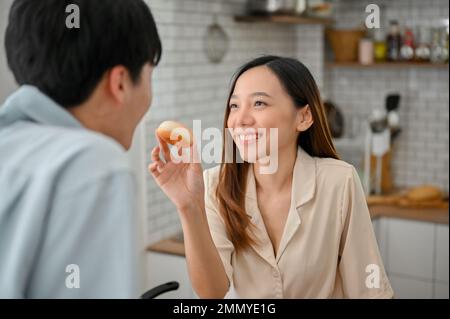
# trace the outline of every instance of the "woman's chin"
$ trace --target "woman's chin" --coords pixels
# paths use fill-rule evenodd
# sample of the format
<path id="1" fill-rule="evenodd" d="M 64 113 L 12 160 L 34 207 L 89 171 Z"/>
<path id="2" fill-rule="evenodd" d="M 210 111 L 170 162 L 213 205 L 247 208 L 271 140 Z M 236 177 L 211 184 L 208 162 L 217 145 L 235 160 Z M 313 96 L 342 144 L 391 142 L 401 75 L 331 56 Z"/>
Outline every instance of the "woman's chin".
<path id="1" fill-rule="evenodd" d="M 259 151 L 254 148 L 249 147 L 251 148 L 244 147 L 246 148 L 238 148 L 239 152 L 240 155 L 244 162 L 253 163 L 259 162 L 266 159 L 270 156 L 263 150 Z"/>

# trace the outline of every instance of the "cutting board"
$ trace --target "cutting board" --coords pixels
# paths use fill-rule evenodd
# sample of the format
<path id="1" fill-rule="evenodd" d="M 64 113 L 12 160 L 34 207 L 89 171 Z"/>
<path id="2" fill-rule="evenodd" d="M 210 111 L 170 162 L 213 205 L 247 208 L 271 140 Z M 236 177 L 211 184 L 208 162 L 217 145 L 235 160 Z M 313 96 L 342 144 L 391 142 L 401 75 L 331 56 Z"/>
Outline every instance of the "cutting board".
<path id="1" fill-rule="evenodd" d="M 448 198 L 444 198 L 437 200 L 425 201 L 419 202 L 410 200 L 404 196 L 403 192 L 393 194 L 389 195 L 372 195 L 367 198 L 368 205 L 389 205 L 410 208 L 429 208 L 444 209 L 448 209 L 449 205 Z"/>

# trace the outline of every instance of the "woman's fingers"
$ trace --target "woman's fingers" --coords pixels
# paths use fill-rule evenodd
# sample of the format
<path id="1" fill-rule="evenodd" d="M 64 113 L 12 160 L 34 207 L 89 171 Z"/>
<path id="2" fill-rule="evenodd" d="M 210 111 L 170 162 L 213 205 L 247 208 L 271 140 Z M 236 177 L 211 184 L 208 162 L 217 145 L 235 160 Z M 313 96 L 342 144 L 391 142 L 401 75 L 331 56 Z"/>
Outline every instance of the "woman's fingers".
<path id="1" fill-rule="evenodd" d="M 152 174 L 156 175 L 156 173 L 158 173 L 158 177 L 160 172 L 161 174 L 163 167 L 164 169 L 165 164 L 160 158 L 159 154 L 160 150 L 160 147 L 158 146 L 156 147 L 154 147 L 151 153 L 151 158 L 153 162 L 149 166 L 149 170 Z"/>
<path id="2" fill-rule="evenodd" d="M 155 177 L 153 178 L 158 178 L 160 174 L 160 173 L 158 169 L 158 163 L 154 162 L 155 163 L 151 163 L 148 167 L 148 171 Z"/>
<path id="3" fill-rule="evenodd" d="M 157 162 L 160 161 L 159 152 L 160 152 L 160 148 L 161 147 L 157 146 L 153 148 L 151 154 L 151 158 L 153 162 Z"/>
<path id="4" fill-rule="evenodd" d="M 164 158 L 165 161 L 167 162 L 171 161 L 170 150 L 168 145 L 165 141 L 160 138 L 156 131 L 155 130 L 155 134 L 160 146 L 160 149 L 162 149 Z"/>

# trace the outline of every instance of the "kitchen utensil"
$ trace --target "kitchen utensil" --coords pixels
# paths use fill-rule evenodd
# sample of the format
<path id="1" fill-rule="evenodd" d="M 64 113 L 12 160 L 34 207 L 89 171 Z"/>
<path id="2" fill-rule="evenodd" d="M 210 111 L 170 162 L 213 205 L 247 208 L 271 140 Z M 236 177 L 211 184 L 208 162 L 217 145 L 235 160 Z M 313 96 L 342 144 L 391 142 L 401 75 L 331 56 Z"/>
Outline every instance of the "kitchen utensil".
<path id="1" fill-rule="evenodd" d="M 390 126 L 391 132 L 391 140 L 392 142 L 397 138 L 401 131 L 401 129 L 399 123 L 400 122 L 399 117 L 398 111 L 401 98 L 399 94 L 389 94 L 386 98 L 386 110 L 388 113 L 387 117 L 389 128 Z"/>
<path id="2" fill-rule="evenodd" d="M 204 40 L 204 49 L 207 56 L 210 62 L 215 63 L 220 63 L 223 59 L 227 52 L 229 47 L 229 38 L 222 27 L 217 23 L 217 16 L 214 16 L 212 24 L 208 28 Z"/>
<path id="3" fill-rule="evenodd" d="M 308 6 L 307 15 L 313 17 L 326 18 L 330 18 L 332 15 L 332 1 L 322 0 L 308 0 Z"/>
<path id="4" fill-rule="evenodd" d="M 308 1 L 306 0 L 298 0 L 296 1 L 295 14 L 300 15 L 301 15 L 307 12 L 308 6 Z"/>
<path id="5" fill-rule="evenodd" d="M 297 6 L 297 0 L 248 0 L 247 5 L 247 11 L 252 14 L 279 14 L 283 13 L 288 14 L 292 14 L 296 12 Z"/>
<path id="6" fill-rule="evenodd" d="M 386 98 L 386 109 L 388 112 L 393 110 L 397 111 L 399 107 L 400 97 L 400 95 L 398 94 L 389 94 Z"/>
<path id="7" fill-rule="evenodd" d="M 369 119 L 369 126 L 367 131 L 366 142 L 365 165 L 365 186 L 366 195 L 370 194 L 371 187 L 372 165 L 372 155 L 376 156 L 375 181 L 375 190 L 378 195 L 382 193 L 382 178 L 383 158 L 390 148 L 390 131 L 388 126 L 386 112 L 382 109 L 375 109 Z"/>
<path id="8" fill-rule="evenodd" d="M 381 161 L 376 155 L 371 155 L 371 171 L 376 171 L 377 167 L 377 164 L 381 164 L 381 175 L 380 179 L 381 189 L 381 193 L 384 194 L 390 193 L 394 187 L 393 182 L 391 165 L 392 159 L 392 151 L 391 149 L 381 156 Z"/>

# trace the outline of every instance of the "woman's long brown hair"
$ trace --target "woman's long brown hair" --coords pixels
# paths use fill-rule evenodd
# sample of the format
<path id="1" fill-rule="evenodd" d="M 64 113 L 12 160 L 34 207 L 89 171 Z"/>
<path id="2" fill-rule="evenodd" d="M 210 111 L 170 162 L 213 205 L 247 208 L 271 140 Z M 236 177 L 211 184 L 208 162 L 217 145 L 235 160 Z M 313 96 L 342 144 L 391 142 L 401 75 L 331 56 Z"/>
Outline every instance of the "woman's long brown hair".
<path id="1" fill-rule="evenodd" d="M 227 102 L 223 128 L 223 138 L 222 163 L 220 168 L 219 179 L 215 194 L 219 204 L 219 211 L 225 222 L 227 233 L 237 252 L 245 249 L 257 241 L 252 235 L 252 225 L 250 219 L 245 210 L 245 198 L 248 170 L 251 166 L 247 162 L 239 163 L 236 158 L 237 150 L 235 143 L 232 143 L 232 153 L 233 159 L 232 163 L 226 162 L 226 145 L 227 123 L 230 110 L 228 106 L 238 78 L 249 69 L 259 66 L 266 66 L 277 76 L 284 88 L 294 101 L 294 105 L 300 109 L 307 105 L 310 106 L 314 122 L 310 128 L 300 134 L 297 140 L 297 145 L 301 146 L 309 155 L 319 157 L 339 158 L 333 144 L 323 105 L 318 88 L 311 73 L 302 63 L 295 59 L 273 56 L 262 56 L 251 61 L 242 66 L 236 73 L 233 78 Z"/>

